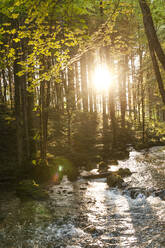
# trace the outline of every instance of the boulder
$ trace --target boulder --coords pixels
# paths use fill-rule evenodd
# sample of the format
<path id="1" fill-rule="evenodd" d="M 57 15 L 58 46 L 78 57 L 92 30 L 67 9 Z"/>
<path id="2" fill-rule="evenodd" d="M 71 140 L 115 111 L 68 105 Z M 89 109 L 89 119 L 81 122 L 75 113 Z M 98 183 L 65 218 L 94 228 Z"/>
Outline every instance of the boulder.
<path id="1" fill-rule="evenodd" d="M 111 165 L 118 165 L 118 161 L 116 160 L 112 160 L 114 159 L 110 160 L 107 162 Z"/>
<path id="2" fill-rule="evenodd" d="M 122 178 L 125 177 L 133 175 L 132 174 L 132 172 L 127 168 L 120 168 L 116 173 L 122 177 Z"/>
<path id="3" fill-rule="evenodd" d="M 165 201 L 165 190 L 163 189 L 161 190 L 159 190 L 155 192 L 155 196 L 159 197 L 163 200 Z"/>
<path id="4" fill-rule="evenodd" d="M 116 173 L 117 172 L 112 172 L 112 174 L 111 172 L 107 178 L 107 184 L 111 187 L 117 187 L 121 188 L 123 183 L 124 183 L 124 181 L 121 176 Z"/>
<path id="5" fill-rule="evenodd" d="M 108 166 L 106 162 L 102 161 L 99 163 L 99 170 L 102 171 L 106 171 L 108 168 Z"/>

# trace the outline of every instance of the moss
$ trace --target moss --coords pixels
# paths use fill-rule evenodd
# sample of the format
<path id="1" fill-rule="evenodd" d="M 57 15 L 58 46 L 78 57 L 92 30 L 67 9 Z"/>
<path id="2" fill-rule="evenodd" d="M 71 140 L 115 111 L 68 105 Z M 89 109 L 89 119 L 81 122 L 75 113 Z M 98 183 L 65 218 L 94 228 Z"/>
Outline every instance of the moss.
<path id="1" fill-rule="evenodd" d="M 121 176 L 122 177 L 126 177 L 132 175 L 131 171 L 127 168 L 120 168 L 117 172 L 117 174 Z"/>
<path id="2" fill-rule="evenodd" d="M 110 174 L 107 178 L 107 184 L 111 187 L 122 187 L 122 185 L 124 181 L 121 176 L 116 173 L 117 172 L 114 172 L 110 173 Z"/>
<path id="3" fill-rule="evenodd" d="M 110 160 L 107 162 L 111 165 L 118 165 L 118 161 L 114 159 Z"/>
<path id="4" fill-rule="evenodd" d="M 108 166 L 106 162 L 102 161 L 99 163 L 99 171 L 106 171 L 108 168 Z"/>
<path id="5" fill-rule="evenodd" d="M 24 180 L 19 183 L 16 188 L 16 192 L 17 196 L 19 196 L 21 198 L 31 198 L 37 200 L 43 200 L 48 199 L 48 195 L 46 191 L 44 190 L 32 180 L 27 180 L 29 179 L 25 180 Z"/>

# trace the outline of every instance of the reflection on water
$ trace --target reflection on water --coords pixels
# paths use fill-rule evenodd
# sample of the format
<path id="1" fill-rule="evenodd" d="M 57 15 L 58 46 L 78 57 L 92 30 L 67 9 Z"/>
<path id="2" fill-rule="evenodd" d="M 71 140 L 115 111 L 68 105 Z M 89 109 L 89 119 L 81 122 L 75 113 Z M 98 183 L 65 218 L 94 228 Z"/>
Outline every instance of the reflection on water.
<path id="1" fill-rule="evenodd" d="M 65 175 L 60 185 L 55 185 L 50 188 L 50 200 L 45 202 L 30 201 L 22 202 L 11 193 L 0 194 L 0 248 L 96 248 L 100 247 L 107 248 L 113 247 L 120 248 L 130 247 L 131 248 L 161 248 L 165 247 L 165 238 L 164 234 L 165 228 L 165 202 L 151 193 L 146 195 L 144 192 L 153 192 L 151 189 L 165 188 L 165 147 L 155 147 L 147 151 L 138 152 L 132 151 L 128 160 L 118 162 L 120 167 L 128 167 L 134 172 L 131 177 L 125 179 L 130 187 L 138 187 L 132 199 L 129 190 L 109 189 L 104 179 L 90 180 L 79 179 L 77 182 L 72 183 L 68 181 Z"/>

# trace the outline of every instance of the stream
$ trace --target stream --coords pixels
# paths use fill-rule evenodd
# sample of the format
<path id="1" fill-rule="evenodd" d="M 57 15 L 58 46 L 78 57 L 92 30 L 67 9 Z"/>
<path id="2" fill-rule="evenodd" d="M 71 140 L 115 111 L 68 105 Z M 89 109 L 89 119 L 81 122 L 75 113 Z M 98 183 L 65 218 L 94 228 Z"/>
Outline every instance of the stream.
<path id="1" fill-rule="evenodd" d="M 111 248 L 109 247 L 118 248 L 126 247 L 135 248 L 161 248 L 165 247 L 165 198 L 158 196 L 155 192 L 165 189 L 165 147 L 154 147 L 149 149 L 138 152 L 132 149 L 130 153 L 129 159 L 120 161 L 117 167 L 128 168 L 134 173 L 129 177 L 124 179 L 128 185 L 125 189 L 109 188 L 105 179 L 86 180 L 81 177 L 75 182 L 70 182 L 65 175 L 60 184 L 50 186 L 49 191 L 50 199 L 46 201 L 38 201 L 32 200 L 26 201 L 22 201 L 15 196 L 15 192 L 3 189 L 0 195 L 0 248 L 100 248 Z"/>

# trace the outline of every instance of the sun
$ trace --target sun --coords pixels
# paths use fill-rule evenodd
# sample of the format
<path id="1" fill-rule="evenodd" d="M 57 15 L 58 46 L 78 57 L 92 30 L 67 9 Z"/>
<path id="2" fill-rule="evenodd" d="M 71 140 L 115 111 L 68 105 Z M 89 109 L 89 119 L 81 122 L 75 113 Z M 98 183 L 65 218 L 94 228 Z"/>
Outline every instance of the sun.
<path id="1" fill-rule="evenodd" d="M 109 71 L 107 66 L 104 64 L 102 65 L 100 65 L 96 66 L 95 70 L 94 71 L 93 80 L 93 84 L 97 91 L 105 91 L 109 89 L 113 81 L 112 75 L 111 75 L 110 71 Z"/>

